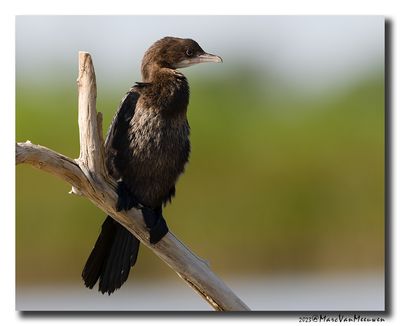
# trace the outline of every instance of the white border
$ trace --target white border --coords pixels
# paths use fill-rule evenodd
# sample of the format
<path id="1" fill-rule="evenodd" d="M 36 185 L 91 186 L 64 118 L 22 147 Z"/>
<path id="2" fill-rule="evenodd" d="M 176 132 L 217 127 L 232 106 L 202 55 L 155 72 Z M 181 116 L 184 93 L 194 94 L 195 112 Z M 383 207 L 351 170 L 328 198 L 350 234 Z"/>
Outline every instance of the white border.
<path id="1" fill-rule="evenodd" d="M 395 95 L 399 93 L 397 85 L 399 71 L 397 63 L 399 42 L 399 0 L 361 1 L 339 0 L 329 1 L 305 0 L 254 1 L 250 0 L 237 2 L 231 1 L 204 0 L 198 1 L 157 0 L 140 2 L 136 0 L 122 1 L 123 0 L 85 2 L 76 0 L 63 1 L 19 0 L 15 1 L 2 1 L 0 11 L 1 59 L 0 80 L 1 128 L 0 147 L 2 151 L 0 172 L 2 207 L 0 234 L 0 299 L 1 319 L 3 324 L 10 325 L 22 322 L 38 323 L 55 322 L 62 322 L 75 325 L 85 324 L 85 325 L 115 322 L 133 324 L 155 322 L 164 324 L 186 324 L 189 319 L 194 324 L 213 323 L 237 324 L 241 323 L 264 324 L 268 322 L 277 323 L 298 323 L 298 319 L 293 316 L 280 317 L 264 315 L 253 318 L 240 318 L 236 315 L 216 319 L 204 318 L 198 315 L 182 317 L 152 317 L 128 315 L 123 318 L 109 316 L 62 318 L 53 317 L 23 318 L 14 310 L 15 300 L 14 290 L 15 268 L 15 202 L 14 194 L 15 168 L 14 164 L 15 118 L 14 108 L 15 62 L 15 15 L 34 14 L 199 14 L 257 14 L 269 15 L 288 14 L 301 15 L 310 14 L 314 15 L 353 14 L 383 15 L 392 21 L 392 115 L 392 170 L 391 178 L 393 183 L 392 202 L 391 244 L 392 266 L 392 316 L 385 316 L 386 324 L 399 324 L 399 287 L 398 278 L 400 274 L 398 249 L 400 248 L 399 219 L 399 175 L 396 169 L 399 165 L 400 114 Z"/>

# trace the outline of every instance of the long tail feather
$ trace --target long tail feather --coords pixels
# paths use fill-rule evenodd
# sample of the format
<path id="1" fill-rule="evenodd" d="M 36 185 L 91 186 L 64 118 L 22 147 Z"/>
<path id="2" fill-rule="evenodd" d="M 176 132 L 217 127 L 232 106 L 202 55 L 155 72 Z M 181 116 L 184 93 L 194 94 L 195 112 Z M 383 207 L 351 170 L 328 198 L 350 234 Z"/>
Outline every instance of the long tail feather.
<path id="1" fill-rule="evenodd" d="M 93 288 L 99 279 L 99 291 L 110 294 L 120 287 L 127 280 L 131 268 L 136 262 L 140 243 L 138 239 L 133 236 L 130 232 L 109 216 L 108 215 L 102 226 L 101 232 L 81 274 L 85 284 L 89 288 Z"/>

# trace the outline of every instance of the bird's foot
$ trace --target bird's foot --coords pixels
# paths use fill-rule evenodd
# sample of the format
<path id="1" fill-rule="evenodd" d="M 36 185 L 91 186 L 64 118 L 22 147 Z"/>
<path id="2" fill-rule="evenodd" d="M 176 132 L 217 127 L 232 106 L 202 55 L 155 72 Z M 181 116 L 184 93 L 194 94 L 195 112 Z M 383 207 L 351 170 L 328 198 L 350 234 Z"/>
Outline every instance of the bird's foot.
<path id="1" fill-rule="evenodd" d="M 143 207 L 136 199 L 134 195 L 133 196 L 129 189 L 123 181 L 118 181 L 117 189 L 118 201 L 117 199 L 116 210 L 119 211 L 125 210 L 127 211 L 134 207 L 139 208 Z"/>
<path id="2" fill-rule="evenodd" d="M 117 191 L 118 199 L 116 206 L 117 211 L 125 210 L 127 211 L 134 207 L 142 210 L 143 217 L 146 225 L 149 230 L 150 238 L 150 243 L 154 244 L 160 241 L 168 232 L 168 227 L 164 218 L 162 215 L 162 211 L 161 207 L 155 209 L 147 207 L 141 204 L 135 197 L 123 181 L 118 181 Z"/>
<path id="3" fill-rule="evenodd" d="M 169 232 L 168 227 L 162 213 L 161 207 L 156 209 L 145 207 L 141 208 L 144 219 L 146 225 L 149 230 L 150 238 L 150 243 L 154 244 L 158 242 Z"/>

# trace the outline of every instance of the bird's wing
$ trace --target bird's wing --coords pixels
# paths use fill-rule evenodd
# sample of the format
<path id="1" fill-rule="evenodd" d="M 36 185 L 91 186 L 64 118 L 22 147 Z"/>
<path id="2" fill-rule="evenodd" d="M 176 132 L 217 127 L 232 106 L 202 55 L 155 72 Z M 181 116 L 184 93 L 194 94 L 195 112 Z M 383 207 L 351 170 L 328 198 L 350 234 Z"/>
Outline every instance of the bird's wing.
<path id="1" fill-rule="evenodd" d="M 134 115 L 137 102 L 140 95 L 133 87 L 121 101 L 120 105 L 114 117 L 107 134 L 105 142 L 106 165 L 110 174 L 116 179 L 120 178 L 120 168 L 114 163 L 120 162 L 118 163 L 126 162 L 124 158 L 121 157 L 128 147 L 129 143 L 128 131 L 130 122 Z"/>

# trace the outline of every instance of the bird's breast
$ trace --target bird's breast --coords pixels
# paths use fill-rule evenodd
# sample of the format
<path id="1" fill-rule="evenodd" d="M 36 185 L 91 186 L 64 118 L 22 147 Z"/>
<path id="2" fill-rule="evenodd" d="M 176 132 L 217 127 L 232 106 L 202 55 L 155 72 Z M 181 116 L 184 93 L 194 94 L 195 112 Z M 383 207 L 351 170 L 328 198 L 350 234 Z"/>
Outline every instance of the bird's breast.
<path id="1" fill-rule="evenodd" d="M 155 206 L 166 197 L 182 172 L 189 158 L 190 148 L 189 136 L 190 130 L 186 117 L 165 117 L 161 113 L 154 110 L 139 110 L 134 116 L 130 124 L 129 140 L 131 155 L 131 159 L 128 176 L 134 192 L 144 204 Z"/>
<path id="2" fill-rule="evenodd" d="M 169 162 L 179 160 L 182 154 L 185 150 L 189 141 L 189 126 L 186 118 L 179 118 L 173 119 L 162 116 L 162 114 L 150 110 L 146 112 L 138 112 L 133 118 L 130 126 L 131 132 L 129 133 L 131 137 L 130 142 L 134 157 L 136 156 L 145 160 L 151 160 L 160 164 L 166 164 Z"/>

